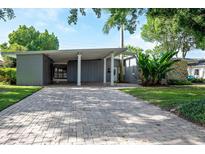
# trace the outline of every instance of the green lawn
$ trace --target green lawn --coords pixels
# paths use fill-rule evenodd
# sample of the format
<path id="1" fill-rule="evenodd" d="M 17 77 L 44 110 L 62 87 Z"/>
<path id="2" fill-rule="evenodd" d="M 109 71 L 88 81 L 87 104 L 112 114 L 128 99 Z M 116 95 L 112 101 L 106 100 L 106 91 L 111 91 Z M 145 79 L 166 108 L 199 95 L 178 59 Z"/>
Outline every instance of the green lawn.
<path id="1" fill-rule="evenodd" d="M 129 88 L 123 89 L 121 90 L 132 95 L 136 97 L 147 101 L 153 104 L 157 105 L 163 109 L 171 111 L 173 111 L 177 114 L 191 121 L 198 123 L 202 125 L 205 125 L 205 86 L 173 86 L 169 87 L 145 87 Z"/>
<path id="2" fill-rule="evenodd" d="M 18 86 L 4 85 L 0 85 L 0 111 L 16 103 L 27 96 L 28 96 L 37 91 L 40 89 L 41 89 L 41 87 L 27 86 Z"/>

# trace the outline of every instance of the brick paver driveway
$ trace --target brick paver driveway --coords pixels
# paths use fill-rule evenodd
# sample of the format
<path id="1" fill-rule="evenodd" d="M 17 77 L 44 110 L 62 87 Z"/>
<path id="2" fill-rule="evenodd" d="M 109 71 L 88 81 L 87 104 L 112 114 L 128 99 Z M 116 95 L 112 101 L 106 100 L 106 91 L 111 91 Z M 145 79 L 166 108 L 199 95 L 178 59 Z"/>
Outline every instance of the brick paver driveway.
<path id="1" fill-rule="evenodd" d="M 0 112 L 0 143 L 3 144 L 131 144 L 201 144 L 205 143 L 205 129 L 184 120 L 170 113 L 161 110 L 157 107 L 140 101 L 129 95 L 113 89 L 112 88 L 86 87 L 81 88 L 75 87 L 47 87 L 16 104 Z"/>

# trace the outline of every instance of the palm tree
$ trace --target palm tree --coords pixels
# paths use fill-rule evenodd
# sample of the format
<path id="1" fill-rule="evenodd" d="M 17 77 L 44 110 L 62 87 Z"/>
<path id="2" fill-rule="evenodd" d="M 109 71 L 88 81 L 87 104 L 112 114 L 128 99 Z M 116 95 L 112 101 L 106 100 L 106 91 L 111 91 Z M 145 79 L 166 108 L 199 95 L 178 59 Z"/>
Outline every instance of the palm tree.
<path id="1" fill-rule="evenodd" d="M 120 32 L 120 47 L 122 48 L 126 47 L 123 45 L 125 44 L 124 39 L 124 32 L 125 30 L 129 31 L 130 34 L 132 34 L 135 32 L 136 28 L 136 24 L 138 16 L 143 14 L 144 13 L 144 9 L 125 9 L 119 8 L 121 9 L 106 9 L 106 12 L 110 13 L 110 15 L 103 28 L 103 32 L 107 34 L 108 34 L 111 29 L 117 27 Z M 120 56 L 120 82 L 123 82 L 124 80 L 124 57 L 122 53 Z"/>
<path id="2" fill-rule="evenodd" d="M 127 30 L 130 34 L 134 34 L 135 30 L 136 32 L 137 21 L 138 17 L 144 13 L 145 11 L 145 9 L 130 8 L 111 8 L 109 9 L 92 9 L 95 13 L 98 18 L 102 17 L 101 16 L 101 12 L 104 11 L 105 11 L 105 13 L 109 14 L 109 16 L 103 28 L 103 32 L 107 35 L 112 28 L 117 28 L 120 32 L 120 47 L 123 48 L 124 48 L 124 31 Z M 70 16 L 68 16 L 68 23 L 70 24 L 74 23 L 75 24 L 77 23 L 78 11 L 78 9 L 71 9 L 70 12 Z M 120 81 L 123 82 L 124 80 L 123 55 L 120 55 L 121 60 L 120 71 Z M 85 9 L 79 9 L 81 15 L 85 16 L 86 14 Z"/>

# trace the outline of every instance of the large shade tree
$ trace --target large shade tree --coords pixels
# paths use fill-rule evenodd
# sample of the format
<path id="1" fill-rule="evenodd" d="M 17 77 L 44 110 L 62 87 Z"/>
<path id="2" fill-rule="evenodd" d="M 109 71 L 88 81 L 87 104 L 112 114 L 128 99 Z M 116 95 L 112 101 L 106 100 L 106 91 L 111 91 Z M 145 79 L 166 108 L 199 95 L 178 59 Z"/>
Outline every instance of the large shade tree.
<path id="1" fill-rule="evenodd" d="M 104 9 L 100 9 L 92 8 L 93 12 L 96 14 L 97 18 L 100 18 L 102 13 L 103 12 L 104 12 L 109 15 L 109 16 L 103 27 L 103 32 L 107 35 L 112 28 L 117 28 L 120 32 L 120 47 L 124 48 L 124 32 L 125 30 L 132 34 L 136 31 L 136 29 L 138 21 L 138 17 L 143 14 L 145 9 L 131 8 L 126 8 L 128 9 L 122 8 L 114 8 Z M 86 10 L 81 8 L 82 9 L 70 9 L 70 13 L 68 17 L 68 23 L 71 24 L 77 24 L 78 16 L 79 13 L 84 16 L 86 16 Z M 120 81 L 123 81 L 124 79 L 123 73 L 124 75 L 123 68 L 123 55 L 121 55 L 120 76 Z"/>
<path id="2" fill-rule="evenodd" d="M 149 9 L 147 13 L 150 16 L 154 18 L 157 17 L 171 19 L 174 17 L 177 17 L 178 19 L 178 25 L 184 30 L 188 32 L 189 32 L 189 34 L 193 35 L 195 40 L 196 40 L 196 47 L 198 48 L 205 49 L 205 8 L 196 8 L 198 9 L 192 8 L 183 8 L 177 9 L 171 8 L 168 8 L 164 9 Z"/>
<path id="3" fill-rule="evenodd" d="M 8 37 L 9 37 L 9 45 L 6 45 L 5 47 L 5 43 L 1 45 L 1 49 L 5 51 L 21 51 L 24 49 L 27 50 L 31 51 L 48 50 L 57 50 L 59 47 L 59 43 L 58 39 L 53 33 L 49 34 L 50 33 L 46 30 L 43 32 L 42 33 L 36 30 L 33 26 L 29 27 L 28 27 L 24 25 L 22 26 L 18 26 L 20 27 L 16 30 L 10 33 Z M 18 49 L 22 49 L 22 50 L 18 50 Z M 2 48 L 3 47 L 5 48 Z M 14 48 L 15 47 L 17 48 Z M 15 49 L 17 50 L 14 50 Z"/>
<path id="4" fill-rule="evenodd" d="M 153 42 L 157 44 L 157 48 L 163 51 L 182 53 L 182 57 L 185 58 L 188 51 L 189 51 L 194 48 L 196 48 L 196 40 L 192 33 L 191 34 L 189 30 L 182 28 L 179 24 L 179 17 L 176 15 L 171 18 L 161 17 L 153 17 L 148 14 L 147 15 L 147 22 L 142 28 L 141 37 L 146 41 Z"/>

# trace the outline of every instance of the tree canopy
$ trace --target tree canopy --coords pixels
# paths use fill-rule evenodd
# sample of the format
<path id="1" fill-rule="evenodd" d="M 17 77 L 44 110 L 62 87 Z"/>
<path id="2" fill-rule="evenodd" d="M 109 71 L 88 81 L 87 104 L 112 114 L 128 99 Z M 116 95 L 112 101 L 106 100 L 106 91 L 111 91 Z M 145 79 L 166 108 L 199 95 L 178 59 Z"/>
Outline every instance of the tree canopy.
<path id="1" fill-rule="evenodd" d="M 185 58 L 188 51 L 189 51 L 194 48 L 197 48 L 204 49 L 202 45 L 200 44 L 204 44 L 204 38 L 205 38 L 202 34 L 201 36 L 197 35 L 196 34 L 192 28 L 187 28 L 187 25 L 189 25 L 189 23 L 184 23 L 186 26 L 181 25 L 182 18 L 181 20 L 181 14 L 187 12 L 187 9 L 179 9 L 181 11 L 177 11 L 178 9 L 174 9 L 174 11 L 179 12 L 171 15 L 170 16 L 170 12 L 169 12 L 166 17 L 166 14 L 160 15 L 160 13 L 165 12 L 163 11 L 167 9 L 154 9 L 150 9 L 147 14 L 147 22 L 142 28 L 141 37 L 146 41 L 153 42 L 157 43 L 157 48 L 161 50 L 172 52 L 177 52 L 177 53 L 181 52 L 182 53 L 182 57 Z M 159 14 L 155 13 L 159 10 Z"/>
<path id="2" fill-rule="evenodd" d="M 133 34 L 136 30 L 137 25 L 138 21 L 138 17 L 144 13 L 145 11 L 145 9 L 132 8 L 118 8 L 100 9 L 94 8 L 92 9 L 95 14 L 96 14 L 97 18 L 100 18 L 103 11 L 109 15 L 109 16 L 103 28 L 103 32 L 105 33 L 109 33 L 109 31 L 113 28 L 117 27 L 118 31 L 120 29 L 122 25 L 124 26 L 124 30 L 126 30 L 131 34 Z M 69 25 L 73 24 L 77 24 L 79 12 L 82 16 L 86 16 L 86 10 L 81 8 L 82 9 L 70 9 L 68 17 L 68 23 Z"/>
<path id="3" fill-rule="evenodd" d="M 165 18 L 170 19 L 174 17 L 177 17 L 178 19 L 177 23 L 182 29 L 188 32 L 194 36 L 196 41 L 196 47 L 198 48 L 205 49 L 205 8 L 196 8 L 198 9 L 192 8 L 181 8 L 177 9 L 171 8 L 161 9 L 157 8 L 159 9 L 149 9 L 147 13 L 150 16 L 154 18 L 155 17 Z"/>
<path id="4" fill-rule="evenodd" d="M 11 52 L 15 51 L 13 52 L 18 51 L 25 51 L 29 50 L 25 47 L 16 43 L 9 45 L 7 44 L 9 43 L 2 43 L 4 44 L 0 44 L 0 49 L 5 52 Z"/>
<path id="5" fill-rule="evenodd" d="M 10 45 L 6 44 L 5 43 L 0 46 L 2 50 L 7 51 L 23 51 L 27 50 L 31 51 L 48 50 L 57 50 L 59 47 L 59 43 L 58 38 L 53 34 L 55 33 L 48 34 L 50 33 L 46 30 L 43 32 L 42 33 L 36 30 L 33 26 L 29 27 L 22 25 L 23 26 L 19 26 L 19 28 L 15 31 L 11 32 L 8 37 L 9 37 L 9 41 L 8 41 Z"/>
<path id="6" fill-rule="evenodd" d="M 5 21 L 10 20 L 16 17 L 15 16 L 13 9 L 7 8 L 3 8 L 1 9 L 0 10 L 0 20 L 1 20 Z"/>

